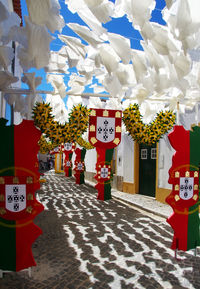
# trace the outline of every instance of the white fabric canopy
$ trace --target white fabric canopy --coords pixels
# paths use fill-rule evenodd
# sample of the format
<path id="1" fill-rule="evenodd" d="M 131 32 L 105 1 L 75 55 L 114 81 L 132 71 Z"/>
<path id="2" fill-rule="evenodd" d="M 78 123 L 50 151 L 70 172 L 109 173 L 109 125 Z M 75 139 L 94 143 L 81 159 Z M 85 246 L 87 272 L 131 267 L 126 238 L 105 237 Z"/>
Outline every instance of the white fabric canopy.
<path id="1" fill-rule="evenodd" d="M 51 51 L 50 56 L 49 64 L 45 67 L 45 71 L 48 72 L 63 73 L 67 74 L 67 73 L 69 66 L 68 66 L 66 57 L 62 55 L 58 52 L 55 52 Z"/>
<path id="2" fill-rule="evenodd" d="M 156 94 L 158 100 L 165 102 L 166 97 L 170 100 L 165 103 L 175 110 L 177 100 L 188 106 L 193 106 L 199 99 L 198 93 L 200 86 L 200 20 L 199 15 L 200 2 L 196 0 L 166 0 L 166 6 L 162 12 L 166 22 L 165 26 L 150 21 L 156 2 L 155 0 L 116 0 L 114 4 L 108 0 L 65 0 L 62 5 L 66 4 L 65 8 L 78 15 L 82 20 L 81 24 L 71 22 L 71 19 L 66 19 L 66 24 L 61 14 L 59 0 L 26 0 L 29 15 L 25 17 L 25 26 L 19 27 L 20 19 L 14 12 L 10 12 L 0 1 L 0 66 L 2 77 L 0 81 L 0 87 L 7 87 L 16 80 L 7 70 L 13 58 L 13 51 L 11 47 L 11 41 L 16 41 L 16 50 L 21 67 L 25 70 L 34 67 L 38 69 L 46 67 L 44 71 L 54 73 L 47 75 L 47 81 L 51 83 L 54 89 L 54 102 L 59 101 L 66 96 L 67 92 L 75 94 L 85 92 L 85 87 L 90 86 L 94 92 L 101 91 L 108 92 L 113 98 L 117 98 L 116 102 L 120 108 L 121 99 L 129 97 L 140 104 L 145 103 L 144 107 L 148 119 L 151 112 L 148 104 Z M 140 43 L 144 51 L 132 49 L 130 39 L 117 33 L 109 32 L 103 24 L 124 15 L 132 25 L 142 35 Z M 63 45 L 58 51 L 50 52 L 50 44 L 53 38 L 50 32 L 56 32 Z M 39 83 L 39 79 L 25 73 L 23 79 L 28 85 L 34 92 Z M 61 34 L 61 33 L 65 23 L 72 31 L 78 35 L 77 37 Z M 34 97 L 26 99 L 25 105 L 30 109 L 30 99 L 33 103 Z M 97 102 L 96 106 L 100 105 L 98 98 L 93 98 L 92 103 Z M 188 103 L 191 95 L 192 101 Z M 74 69 L 71 75 L 70 69 Z M 69 77 L 63 77 L 70 73 Z M 10 99 L 11 103 L 15 97 Z M 111 100 L 110 104 L 115 105 Z M 24 113 L 28 110 L 24 109 Z"/>
<path id="3" fill-rule="evenodd" d="M 37 77 L 35 76 L 35 72 L 31 72 L 33 73 L 24 73 L 24 75 L 21 80 L 28 85 L 30 90 L 35 91 L 37 87 L 38 86 L 40 85 L 42 81 L 42 77 Z"/>
<path id="4" fill-rule="evenodd" d="M 30 19 L 33 23 L 38 25 L 45 26 L 53 33 L 57 29 L 60 33 L 65 24 L 63 17 L 60 14 L 60 5 L 58 1 L 59 0 L 33 0 L 35 1 L 30 0 L 26 0 L 28 10 Z"/>
<path id="5" fill-rule="evenodd" d="M 9 68 L 7 67 L 11 64 L 13 57 L 14 59 L 14 53 L 13 48 L 6 46 L 0 46 L 0 69 L 3 68 L 5 70 Z"/>
<path id="6" fill-rule="evenodd" d="M 54 90 L 53 94 L 57 94 L 60 95 L 61 98 L 65 98 L 66 94 L 66 87 L 64 82 L 63 75 L 59 75 L 55 74 L 56 75 L 51 74 L 47 74 L 47 79 L 46 77 L 47 82 L 51 83 L 52 87 L 53 85 Z"/>
<path id="7" fill-rule="evenodd" d="M 84 40 L 89 44 L 95 47 L 99 44 L 103 42 L 96 34 L 87 27 L 82 25 L 80 25 L 76 23 L 69 23 L 66 25 L 70 28 Z"/>
<path id="8" fill-rule="evenodd" d="M 14 76 L 13 75 L 13 74 L 8 71 L 0 71 L 0 90 L 4 90 L 11 84 L 17 82 L 19 78 Z"/>

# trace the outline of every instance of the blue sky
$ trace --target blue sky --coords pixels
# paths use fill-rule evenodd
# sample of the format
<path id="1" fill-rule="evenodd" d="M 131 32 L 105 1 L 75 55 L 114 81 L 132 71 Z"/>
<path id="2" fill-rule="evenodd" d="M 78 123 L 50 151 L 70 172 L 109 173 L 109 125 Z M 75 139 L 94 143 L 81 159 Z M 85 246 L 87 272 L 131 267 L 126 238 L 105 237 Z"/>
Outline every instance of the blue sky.
<path id="1" fill-rule="evenodd" d="M 142 38 L 140 34 L 137 30 L 133 29 L 132 25 L 125 16 L 118 19 L 114 18 L 109 22 L 103 25 L 109 32 L 116 33 L 120 34 L 130 39 L 132 48 L 141 50 L 142 48 L 140 41 Z M 67 23 L 72 22 L 78 23 L 82 25 L 86 25 L 80 18 L 77 13 L 73 14 L 67 9 L 67 5 L 65 4 L 64 0 L 59 0 L 61 8 L 61 13 Z M 162 18 L 161 10 L 165 7 L 165 0 L 156 0 L 156 9 L 152 12 L 152 16 L 151 21 L 161 23 L 159 24 L 166 25 Z M 42 84 L 37 89 L 44 90 L 53 90 L 50 84 L 46 83 L 45 78 L 45 74 L 44 69 L 37 70 L 33 68 L 28 71 L 31 72 L 36 72 L 36 76 L 42 76 L 43 78 Z M 60 50 L 63 44 L 57 37 L 57 32 L 52 35 L 57 39 L 52 41 L 50 45 L 50 49 L 55 51 Z M 79 37 L 67 26 L 65 26 L 62 33 L 70 36 Z M 21 0 L 22 12 L 23 16 L 28 14 L 26 6 L 26 0 Z M 73 68 L 66 72 L 65 80 L 67 84 L 69 77 L 69 73 L 77 70 Z M 92 89 L 87 87 L 84 92 L 92 92 Z M 115 2 L 115 0 L 111 0 L 109 1 Z"/>

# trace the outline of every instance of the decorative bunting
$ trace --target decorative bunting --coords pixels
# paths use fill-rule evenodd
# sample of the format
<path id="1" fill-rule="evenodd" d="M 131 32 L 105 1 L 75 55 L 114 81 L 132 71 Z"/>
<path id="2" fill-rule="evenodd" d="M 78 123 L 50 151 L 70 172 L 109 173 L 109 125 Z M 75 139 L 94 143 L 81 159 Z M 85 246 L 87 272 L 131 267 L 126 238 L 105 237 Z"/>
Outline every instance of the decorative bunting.
<path id="1" fill-rule="evenodd" d="M 33 219 L 45 208 L 35 199 L 35 192 L 40 186 L 39 180 L 40 174 L 38 171 L 38 166 L 37 153 L 39 149 L 38 142 L 41 134 L 39 130 L 35 128 L 33 121 L 29 120 L 23 120 L 22 124 L 16 125 L 6 126 L 6 120 L 0 118 L 0 134 L 4 136 L 0 144 L 1 155 L 0 170 L 0 246 L 1 250 L 0 255 L 0 269 L 3 270 L 18 271 L 36 265 L 32 253 L 31 248 L 33 243 L 42 232 L 40 228 L 33 223 Z"/>
<path id="2" fill-rule="evenodd" d="M 84 174 L 85 168 L 85 164 L 84 160 L 85 158 L 86 150 L 85 148 L 79 149 L 81 148 L 76 148 L 75 152 L 76 156 L 75 161 L 75 173 L 74 175 L 76 179 L 76 184 L 81 184 L 85 183 L 85 178 Z"/>
<path id="3" fill-rule="evenodd" d="M 169 134 L 168 138 L 172 146 L 176 151 L 172 159 L 172 166 L 169 171 L 169 178 L 168 182 L 173 185 L 171 194 L 166 198 L 166 202 L 171 206 L 174 212 L 167 220 L 167 221 L 172 227 L 174 231 L 174 235 L 171 248 L 186 251 L 195 248 L 200 245 L 200 236 L 199 227 L 200 223 L 199 218 L 199 173 L 200 153 L 199 149 L 200 135 L 200 127 L 194 127 L 192 131 L 185 130 L 183 126 L 175 126 L 173 131 Z"/>
<path id="4" fill-rule="evenodd" d="M 113 154 L 114 147 L 120 144 L 121 138 L 121 128 L 122 112 L 118 110 L 91 109 L 90 113 L 89 126 L 89 140 L 92 146 L 96 147 L 97 154 L 97 158 L 96 169 L 97 173 L 94 178 L 97 180 L 98 184 L 95 186 L 98 191 L 97 199 L 102 200 L 107 200 L 111 199 L 111 181 L 112 177 L 111 166 L 111 162 Z"/>
<path id="5" fill-rule="evenodd" d="M 111 163 L 113 155 L 114 148 L 110 149 L 106 149 L 97 147 L 96 149 L 97 151 L 97 159 L 96 168 L 97 174 L 96 172 L 95 178 L 98 183 L 94 187 L 98 190 L 98 194 L 97 199 L 102 200 L 107 200 L 111 199 L 111 183 L 113 175 L 111 169 Z"/>
<path id="6" fill-rule="evenodd" d="M 65 176 L 67 177 L 71 177 L 72 175 L 72 161 L 71 161 L 73 153 L 74 152 L 76 147 L 75 143 L 71 142 L 67 142 L 69 143 L 65 143 L 63 147 L 63 151 L 65 156 L 64 164 L 64 168 Z"/>
<path id="7" fill-rule="evenodd" d="M 114 148 L 115 147 L 120 143 L 121 139 L 121 126 L 122 112 L 117 110 L 92 109 L 91 108 L 89 123 L 89 140 L 91 144 L 95 147 L 99 147 L 102 148 L 102 146 L 106 149 Z"/>

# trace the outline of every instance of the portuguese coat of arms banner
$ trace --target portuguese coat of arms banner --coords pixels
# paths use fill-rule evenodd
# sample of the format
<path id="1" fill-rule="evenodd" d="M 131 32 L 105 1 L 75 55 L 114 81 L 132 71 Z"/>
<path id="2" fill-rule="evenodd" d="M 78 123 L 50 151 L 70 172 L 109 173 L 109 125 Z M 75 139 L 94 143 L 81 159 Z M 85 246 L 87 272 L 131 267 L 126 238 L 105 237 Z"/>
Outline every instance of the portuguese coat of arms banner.
<path id="1" fill-rule="evenodd" d="M 86 149 L 85 148 L 79 149 L 81 148 L 76 148 L 75 152 L 76 156 L 74 164 L 75 164 L 75 173 L 74 175 L 76 179 L 76 184 L 84 184 L 85 182 L 85 178 L 84 174 L 85 170 L 85 163 L 84 161 L 86 153 Z"/>
<path id="2" fill-rule="evenodd" d="M 16 125 L 6 126 L 6 119 L 0 119 L 0 135 L 3 136 L 0 143 L 1 156 L 0 165 L 0 249 L 0 270 L 18 271 L 36 265 L 35 261 L 33 257 L 31 248 L 33 243 L 42 232 L 40 228 L 33 223 L 34 218 L 44 209 L 42 204 L 37 201 L 35 197 L 35 191 L 40 188 L 39 177 L 40 179 L 40 174 L 38 170 L 38 163 L 37 154 L 39 150 L 38 142 L 40 138 L 41 133 L 34 125 L 33 121 L 29 120 L 23 120 L 22 124 Z"/>
<path id="3" fill-rule="evenodd" d="M 166 199 L 166 201 L 172 208 L 174 212 L 166 221 L 170 224 L 174 231 L 174 235 L 171 248 L 186 251 L 195 248 L 200 245 L 199 218 L 199 175 L 200 153 L 199 147 L 200 139 L 200 127 L 193 127 L 192 131 L 185 130 L 183 126 L 175 126 L 173 131 L 168 136 L 170 143 L 175 150 L 172 160 L 172 166 L 169 171 L 169 178 L 168 182 L 172 185 L 172 191 Z"/>
<path id="4" fill-rule="evenodd" d="M 112 178 L 111 163 L 113 155 L 114 148 L 120 144 L 121 140 L 121 134 L 122 112 L 119 110 L 95 109 L 91 109 L 90 113 L 89 126 L 89 142 L 96 148 L 97 154 L 96 173 L 95 178 L 98 182 L 96 186 L 95 186 L 98 191 L 98 200 L 107 200 L 111 199 L 111 182 Z"/>
<path id="5" fill-rule="evenodd" d="M 65 143 L 63 149 L 63 150 L 65 157 L 64 164 L 64 168 L 65 176 L 67 177 L 71 177 L 72 175 L 72 157 L 74 150 L 75 152 L 76 144 L 73 142 L 69 142 L 71 143 Z"/>

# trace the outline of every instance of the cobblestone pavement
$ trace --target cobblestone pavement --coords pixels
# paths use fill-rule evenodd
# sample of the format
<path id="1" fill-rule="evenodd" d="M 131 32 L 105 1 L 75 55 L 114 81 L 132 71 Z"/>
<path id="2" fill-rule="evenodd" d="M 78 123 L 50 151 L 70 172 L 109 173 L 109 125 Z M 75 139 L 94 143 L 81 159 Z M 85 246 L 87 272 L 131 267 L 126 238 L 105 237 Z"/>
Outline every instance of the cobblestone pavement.
<path id="1" fill-rule="evenodd" d="M 175 288 L 200 289 L 200 256 L 195 257 L 193 252 L 179 252 L 177 261 L 174 257 L 174 253 L 170 248 L 172 237 L 172 230 L 165 220 L 157 217 L 151 217 L 113 199 L 108 201 L 97 201 L 97 190 L 87 185 L 76 185 L 74 178 L 67 178 L 63 175 L 56 175 L 51 171 L 46 174 L 47 182 L 43 184 L 38 192 L 38 197 L 45 207 L 44 211 L 35 219 L 35 223 L 43 230 L 43 234 L 39 237 L 33 245 L 33 253 L 37 266 L 32 268 L 32 277 L 28 276 L 27 271 L 6 273 L 0 281 L 0 289 L 73 289 L 96 288 L 101 289 L 114 288 L 112 289 L 125 288 L 131 289 L 138 288 L 152 289 L 161 288 Z"/>

